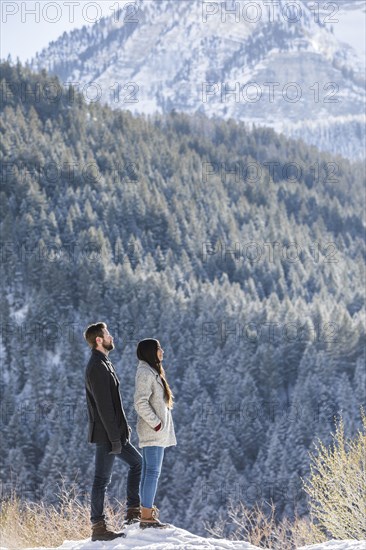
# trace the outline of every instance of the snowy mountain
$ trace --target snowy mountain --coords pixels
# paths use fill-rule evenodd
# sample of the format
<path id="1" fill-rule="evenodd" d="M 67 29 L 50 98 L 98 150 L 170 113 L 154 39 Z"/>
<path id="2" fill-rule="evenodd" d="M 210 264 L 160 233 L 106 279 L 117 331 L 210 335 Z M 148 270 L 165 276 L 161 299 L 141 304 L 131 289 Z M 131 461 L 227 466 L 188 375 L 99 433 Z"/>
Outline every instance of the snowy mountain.
<path id="1" fill-rule="evenodd" d="M 257 13 L 242 0 L 223 3 L 197 0 L 138 0 L 92 25 L 64 34 L 39 54 L 32 62 L 32 69 L 44 68 L 60 77 L 63 82 L 74 82 L 88 100 L 106 102 L 114 108 L 128 109 L 136 113 L 169 112 L 173 109 L 190 113 L 203 112 L 210 116 L 242 120 L 252 124 L 272 127 L 288 136 L 300 137 L 321 149 L 352 158 L 362 158 L 364 151 L 364 131 L 365 80 L 361 52 L 346 42 L 350 25 L 364 17 L 364 2 L 344 3 L 339 13 L 333 13 L 331 3 L 318 12 L 307 3 L 298 1 L 298 10 L 289 8 L 285 0 L 262 4 L 257 1 Z"/>

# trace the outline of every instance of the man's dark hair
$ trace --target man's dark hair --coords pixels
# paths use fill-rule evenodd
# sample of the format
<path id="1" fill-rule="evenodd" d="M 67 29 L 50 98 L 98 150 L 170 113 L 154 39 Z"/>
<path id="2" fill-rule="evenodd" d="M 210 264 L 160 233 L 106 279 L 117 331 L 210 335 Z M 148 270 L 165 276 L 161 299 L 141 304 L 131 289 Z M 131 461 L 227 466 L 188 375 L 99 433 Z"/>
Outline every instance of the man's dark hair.
<path id="1" fill-rule="evenodd" d="M 103 322 L 97 322 L 99 323 L 92 324 L 87 327 L 83 334 L 85 339 L 91 348 L 93 349 L 97 346 L 96 342 L 96 338 L 98 337 L 103 338 L 103 329 L 107 329 L 107 324 Z"/>

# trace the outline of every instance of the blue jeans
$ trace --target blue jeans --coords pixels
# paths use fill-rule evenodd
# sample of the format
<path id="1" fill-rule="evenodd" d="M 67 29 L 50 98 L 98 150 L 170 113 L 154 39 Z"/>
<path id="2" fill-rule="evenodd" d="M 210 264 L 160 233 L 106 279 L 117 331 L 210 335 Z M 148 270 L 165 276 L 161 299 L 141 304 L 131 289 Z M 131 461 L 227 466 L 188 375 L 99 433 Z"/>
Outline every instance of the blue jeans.
<path id="1" fill-rule="evenodd" d="M 91 496 L 91 514 L 90 519 L 93 524 L 105 518 L 104 511 L 104 501 L 107 488 L 111 481 L 112 469 L 115 457 L 120 459 L 129 465 L 127 481 L 127 507 L 136 507 L 140 505 L 139 488 L 141 473 L 141 465 L 142 459 L 141 455 L 133 445 L 129 442 L 123 446 L 120 454 L 116 455 L 110 455 L 111 445 L 109 442 L 96 444 L 95 461 L 95 472 Z"/>
<path id="2" fill-rule="evenodd" d="M 164 447 L 156 446 L 147 446 L 142 449 L 143 462 L 142 460 L 142 470 L 140 488 L 141 504 L 143 507 L 152 508 L 157 489 L 158 481 L 160 475 L 164 453 Z"/>

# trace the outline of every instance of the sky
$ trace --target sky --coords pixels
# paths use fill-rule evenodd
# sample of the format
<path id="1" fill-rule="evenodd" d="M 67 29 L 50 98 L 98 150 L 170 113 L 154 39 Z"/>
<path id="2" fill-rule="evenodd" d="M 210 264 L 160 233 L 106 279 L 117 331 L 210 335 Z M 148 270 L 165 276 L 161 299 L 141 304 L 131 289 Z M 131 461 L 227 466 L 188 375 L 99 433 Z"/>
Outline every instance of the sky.
<path id="1" fill-rule="evenodd" d="M 0 0 L 1 13 L 0 54 L 1 59 L 6 59 L 9 53 L 14 61 L 18 56 L 22 63 L 30 59 L 44 47 L 67 31 L 87 25 L 91 25 L 103 16 L 111 15 L 119 8 L 123 8 L 128 2 L 133 4 L 134 0 L 43 0 L 39 1 L 27 0 Z M 339 21 L 333 25 L 335 35 L 340 39 L 352 45 L 360 58 L 365 59 L 365 49 L 366 7 L 360 18 L 360 11 L 342 9 L 340 1 L 338 0 L 339 10 L 334 17 Z M 329 4 L 325 0 L 317 2 L 321 8 L 327 5 L 329 11 Z M 351 5 L 360 4 L 360 0 L 353 0 Z"/>
<path id="2" fill-rule="evenodd" d="M 32 58 L 38 52 L 65 32 L 87 25 L 91 25 L 102 17 L 112 15 L 118 8 L 122 8 L 128 3 L 133 3 L 133 0 L 100 0 L 96 1 L 82 0 L 45 0 L 39 1 L 1 0 L 1 32 L 0 37 L 1 59 L 6 59 L 9 53 L 14 61 L 18 56 L 22 63 Z"/>

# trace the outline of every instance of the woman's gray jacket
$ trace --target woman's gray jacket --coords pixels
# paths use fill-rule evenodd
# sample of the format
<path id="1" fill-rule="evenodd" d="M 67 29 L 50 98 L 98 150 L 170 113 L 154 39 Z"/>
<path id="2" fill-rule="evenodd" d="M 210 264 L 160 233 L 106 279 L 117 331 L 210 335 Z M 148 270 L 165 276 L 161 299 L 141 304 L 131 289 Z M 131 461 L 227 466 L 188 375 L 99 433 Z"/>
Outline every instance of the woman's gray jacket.
<path id="1" fill-rule="evenodd" d="M 176 439 L 171 411 L 167 406 L 164 396 L 164 388 L 163 383 L 159 375 L 149 364 L 144 361 L 139 361 L 137 369 L 135 383 L 134 406 L 138 416 L 137 427 L 137 432 L 139 440 L 139 447 L 152 446 L 156 446 L 167 447 L 176 445 Z M 154 428 L 158 426 L 161 421 L 162 427 L 157 433 Z"/>

